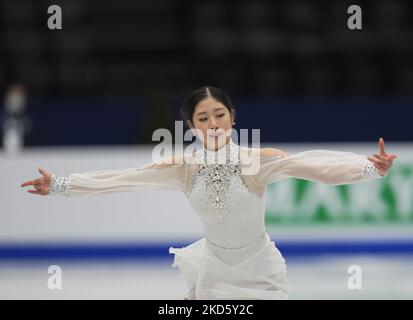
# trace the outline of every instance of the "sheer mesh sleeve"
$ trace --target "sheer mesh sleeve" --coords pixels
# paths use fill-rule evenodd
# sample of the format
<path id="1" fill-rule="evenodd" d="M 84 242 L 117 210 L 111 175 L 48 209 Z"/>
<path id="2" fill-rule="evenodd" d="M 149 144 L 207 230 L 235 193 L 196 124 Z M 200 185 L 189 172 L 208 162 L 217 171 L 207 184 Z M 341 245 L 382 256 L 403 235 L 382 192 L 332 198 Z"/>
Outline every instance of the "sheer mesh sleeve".
<path id="1" fill-rule="evenodd" d="M 184 191 L 185 187 L 186 171 L 186 163 L 176 164 L 167 164 L 151 163 L 140 167 L 117 170 L 101 170 L 83 173 L 73 173 L 67 177 L 60 177 L 53 174 L 50 185 L 50 195 L 78 196 L 83 195 L 94 195 L 103 193 L 132 191 L 139 189 L 174 190 Z"/>
<path id="2" fill-rule="evenodd" d="M 365 155 L 350 152 L 327 150 L 312 150 L 291 154 L 286 156 L 270 157 L 261 157 L 259 173 L 255 177 L 256 182 L 261 185 L 265 185 L 286 179 L 292 177 L 334 185 L 348 184 L 363 181 L 379 178 L 382 178 L 375 166 Z"/>

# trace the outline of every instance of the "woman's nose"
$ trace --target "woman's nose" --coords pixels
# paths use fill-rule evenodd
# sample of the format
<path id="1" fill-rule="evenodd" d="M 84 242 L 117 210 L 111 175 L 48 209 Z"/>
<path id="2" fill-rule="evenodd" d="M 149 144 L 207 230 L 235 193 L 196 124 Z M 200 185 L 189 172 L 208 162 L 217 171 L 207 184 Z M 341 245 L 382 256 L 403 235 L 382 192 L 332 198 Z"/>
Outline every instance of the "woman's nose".
<path id="1" fill-rule="evenodd" d="M 217 129 L 218 127 L 214 119 L 211 119 L 210 126 L 209 128 L 212 129 Z"/>

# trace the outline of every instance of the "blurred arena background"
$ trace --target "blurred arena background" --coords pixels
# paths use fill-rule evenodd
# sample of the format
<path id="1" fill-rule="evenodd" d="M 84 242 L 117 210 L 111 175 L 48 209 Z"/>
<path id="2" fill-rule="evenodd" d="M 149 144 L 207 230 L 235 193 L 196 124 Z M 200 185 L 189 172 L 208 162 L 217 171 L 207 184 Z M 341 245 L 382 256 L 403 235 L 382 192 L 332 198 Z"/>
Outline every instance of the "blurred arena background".
<path id="1" fill-rule="evenodd" d="M 237 107 L 237 129 L 261 129 L 261 143 L 291 152 L 313 149 L 331 149 L 356 152 L 369 155 L 378 151 L 378 139 L 383 136 L 388 152 L 398 154 L 394 167 L 385 179 L 346 186 L 331 186 L 295 179 L 272 185 L 268 190 L 266 220 L 269 233 L 287 260 L 292 299 L 413 299 L 413 176 L 413 89 L 413 3 L 399 0 L 356 1 L 209 1 L 169 0 L 148 2 L 80 0 L 53 1 L 31 0 L 1 0 L 0 5 L 0 112 L 2 148 L 0 154 L 0 299 L 181 299 L 187 291 L 168 253 L 169 246 L 183 246 L 204 236 L 199 222 L 181 193 L 143 191 L 86 198 L 63 198 L 35 197 L 19 187 L 21 182 L 38 175 L 37 168 L 41 166 L 59 175 L 102 169 L 121 169 L 151 162 L 152 132 L 159 128 L 174 129 L 174 120 L 179 120 L 179 104 L 186 91 L 201 85 L 217 86 L 227 91 Z M 352 3 L 362 7 L 362 30 L 349 30 L 347 9 Z M 62 30 L 48 30 L 49 5 L 60 5 L 63 15 Z M 61 266 L 63 290 L 49 290 L 50 265 Z M 362 289 L 351 290 L 348 286 L 352 266 L 358 266 L 362 272 Z"/>

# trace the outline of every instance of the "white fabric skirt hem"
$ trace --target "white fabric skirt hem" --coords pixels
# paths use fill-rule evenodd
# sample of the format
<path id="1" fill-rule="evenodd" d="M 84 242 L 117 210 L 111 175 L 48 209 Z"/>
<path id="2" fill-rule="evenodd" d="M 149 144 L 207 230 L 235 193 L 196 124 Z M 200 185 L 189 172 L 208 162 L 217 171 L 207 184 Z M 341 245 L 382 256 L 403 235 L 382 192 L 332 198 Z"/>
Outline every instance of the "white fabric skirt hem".
<path id="1" fill-rule="evenodd" d="M 269 300 L 288 299 L 288 291 L 287 270 L 284 258 L 266 233 L 265 243 L 262 247 L 243 261 L 232 266 L 225 263 L 215 254 L 211 250 L 207 240 L 203 238 L 183 248 L 169 248 L 169 253 L 175 254 L 173 266 L 179 268 L 181 277 L 184 279 L 188 287 L 189 291 L 185 299 L 200 299 L 204 300 L 221 299 L 241 300 L 248 299 L 260 299 Z"/>

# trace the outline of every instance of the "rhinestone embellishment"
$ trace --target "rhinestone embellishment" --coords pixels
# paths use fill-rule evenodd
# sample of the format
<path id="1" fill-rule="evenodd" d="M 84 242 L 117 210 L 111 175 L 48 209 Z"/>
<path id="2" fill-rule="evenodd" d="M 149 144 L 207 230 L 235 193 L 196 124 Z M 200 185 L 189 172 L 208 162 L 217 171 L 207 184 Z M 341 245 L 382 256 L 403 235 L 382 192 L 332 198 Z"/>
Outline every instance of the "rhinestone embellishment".
<path id="1" fill-rule="evenodd" d="M 218 165 L 200 165 L 197 171 L 197 178 L 203 180 L 203 184 L 205 187 L 205 192 L 207 196 L 208 201 L 208 205 L 212 207 L 221 219 L 227 212 L 228 194 L 230 190 L 231 185 L 231 181 L 234 176 L 239 176 L 241 172 L 238 165 L 229 164 L 220 164 Z"/>
<path id="2" fill-rule="evenodd" d="M 68 196 L 68 190 L 67 190 L 69 182 L 69 178 L 67 177 L 61 177 L 54 175 L 52 175 L 50 185 L 49 195 L 53 196 L 56 195 L 61 195 Z"/>
<path id="3" fill-rule="evenodd" d="M 236 145 L 231 143 L 226 147 L 225 158 L 225 163 L 213 164 L 208 164 L 209 158 L 212 155 L 205 151 L 203 157 L 204 162 L 199 164 L 196 173 L 193 184 L 195 185 L 204 187 L 205 198 L 204 203 L 207 212 L 210 207 L 217 214 L 219 218 L 224 218 L 226 214 L 230 214 L 226 203 L 229 203 L 231 191 L 237 183 L 232 180 L 241 177 L 241 170 L 239 164 L 239 150 Z M 233 161 L 234 157 L 236 157 L 237 161 Z"/>
<path id="4" fill-rule="evenodd" d="M 367 160 L 365 165 L 364 168 L 363 175 L 368 179 L 370 179 L 383 178 L 383 177 L 371 161 Z"/>

